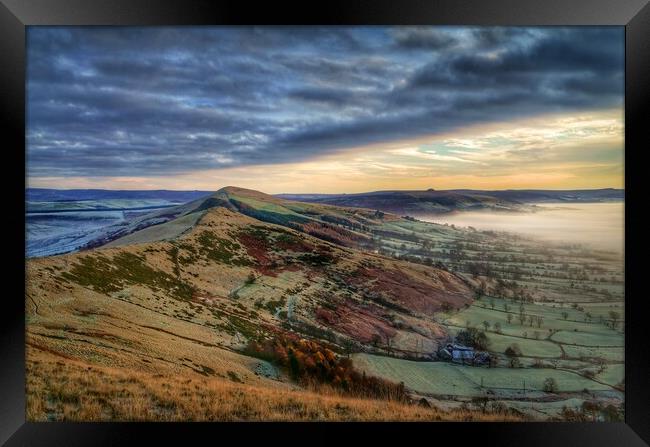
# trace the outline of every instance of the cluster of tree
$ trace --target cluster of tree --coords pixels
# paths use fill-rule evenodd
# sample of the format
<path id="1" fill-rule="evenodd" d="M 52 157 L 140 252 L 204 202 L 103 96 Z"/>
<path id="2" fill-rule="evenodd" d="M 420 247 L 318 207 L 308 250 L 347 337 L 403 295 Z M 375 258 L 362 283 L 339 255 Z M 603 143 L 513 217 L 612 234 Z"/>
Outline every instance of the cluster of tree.
<path id="1" fill-rule="evenodd" d="M 481 350 L 487 350 L 489 346 L 490 342 L 485 332 L 478 329 L 474 327 L 469 327 L 458 332 L 456 336 L 456 341 L 461 344 L 466 346 L 470 346 L 476 349 Z"/>
<path id="2" fill-rule="evenodd" d="M 611 323 L 611 327 L 616 330 L 617 324 L 620 318 L 620 314 L 616 311 L 610 311 L 609 314 L 610 319 Z"/>
<path id="3" fill-rule="evenodd" d="M 371 232 L 370 228 L 362 223 L 338 216 L 325 214 L 322 214 L 319 216 L 322 221 L 334 224 L 346 229 L 355 231 L 356 230 L 360 230 L 364 232 Z"/>
<path id="4" fill-rule="evenodd" d="M 433 266 L 441 270 L 450 271 L 447 265 L 441 261 L 435 261 L 432 257 L 427 257 L 415 256 L 406 254 L 402 254 L 381 248 L 377 251 L 382 255 L 395 258 L 399 260 L 407 261 L 412 263 L 430 266 Z"/>
<path id="5" fill-rule="evenodd" d="M 523 355 L 521 350 L 517 343 L 513 343 L 505 349 L 504 353 L 509 359 L 509 366 L 512 368 L 519 368 L 521 365 L 519 358 Z"/>
<path id="6" fill-rule="evenodd" d="M 337 355 L 334 351 L 314 341 L 302 339 L 293 339 L 281 335 L 269 340 L 259 342 L 255 341 L 250 342 L 246 349 L 246 353 L 271 362 L 287 370 L 292 379 L 304 386 L 318 387 L 320 385 L 328 385 L 350 396 L 377 398 L 402 402 L 407 400 L 407 394 L 403 383 L 398 384 L 357 371 L 349 358 Z"/>
<path id="7" fill-rule="evenodd" d="M 579 409 L 573 409 L 566 407 L 563 408 L 560 416 L 560 420 L 570 422 L 584 422 L 601 420 L 607 422 L 624 422 L 624 412 L 622 406 L 615 406 L 611 404 L 605 405 L 595 401 L 584 401 Z"/>
<path id="8" fill-rule="evenodd" d="M 481 280 L 477 289 L 477 295 L 479 290 L 483 296 L 488 294 L 492 296 L 504 299 L 510 299 L 514 302 L 533 302 L 533 297 L 526 285 L 522 286 L 515 281 L 508 281 L 500 278 L 495 281 L 493 286 L 488 287 L 485 281 Z M 494 301 L 490 301 L 490 306 L 494 309 Z"/>
<path id="9" fill-rule="evenodd" d="M 502 327 L 500 322 L 495 322 L 491 325 L 490 322 L 486 320 L 485 319 L 482 323 L 482 324 L 484 328 L 485 332 L 488 332 L 491 327 L 494 333 L 501 334 L 502 332 Z"/>

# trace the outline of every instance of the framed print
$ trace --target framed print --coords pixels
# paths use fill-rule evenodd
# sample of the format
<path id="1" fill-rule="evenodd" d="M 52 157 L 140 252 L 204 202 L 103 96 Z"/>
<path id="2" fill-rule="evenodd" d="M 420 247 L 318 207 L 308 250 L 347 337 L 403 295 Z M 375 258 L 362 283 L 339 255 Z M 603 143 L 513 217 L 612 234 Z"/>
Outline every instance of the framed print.
<path id="1" fill-rule="evenodd" d="M 76 445 L 135 442 L 145 436 L 178 443 L 194 435 L 306 440 L 312 438 L 439 436 L 510 445 L 646 445 L 650 439 L 647 338 L 641 275 L 642 139 L 646 132 L 650 6 L 645 2 L 477 2 L 332 2 L 311 8 L 269 4 L 259 7 L 233 2 L 82 2 L 61 0 L 2 3 L 3 99 L 8 158 L 5 190 L 9 192 L 6 280 L 13 286 L 3 301 L 1 439 L 9 445 Z"/>

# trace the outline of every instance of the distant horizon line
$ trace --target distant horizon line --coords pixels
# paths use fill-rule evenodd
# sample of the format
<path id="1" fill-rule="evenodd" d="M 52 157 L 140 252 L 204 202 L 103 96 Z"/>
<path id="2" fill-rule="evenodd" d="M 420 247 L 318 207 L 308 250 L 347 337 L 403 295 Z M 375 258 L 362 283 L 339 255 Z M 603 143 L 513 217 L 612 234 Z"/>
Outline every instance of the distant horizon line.
<path id="1" fill-rule="evenodd" d="M 157 192 L 161 191 L 176 192 L 204 192 L 208 193 L 215 192 L 225 188 L 232 187 L 257 191 L 270 195 L 330 195 L 353 194 L 363 194 L 381 192 L 417 192 L 434 191 L 438 192 L 451 191 L 486 191 L 490 192 L 497 191 L 587 191 L 610 190 L 617 190 L 624 191 L 625 188 L 606 187 L 596 188 L 579 188 L 573 189 L 559 188 L 555 189 L 549 188 L 515 188 L 493 189 L 458 188 L 450 189 L 437 189 L 433 188 L 421 189 L 388 189 L 372 190 L 360 192 L 344 192 L 336 193 L 314 192 L 305 192 L 299 193 L 293 192 L 271 193 L 266 193 L 261 190 L 241 187 L 233 185 L 226 185 L 214 190 L 188 189 L 161 189 L 157 188 L 153 189 L 119 189 L 97 188 L 57 188 L 35 187 L 26 187 L 25 191 L 34 190 L 73 191 L 102 191 L 125 192 Z"/>

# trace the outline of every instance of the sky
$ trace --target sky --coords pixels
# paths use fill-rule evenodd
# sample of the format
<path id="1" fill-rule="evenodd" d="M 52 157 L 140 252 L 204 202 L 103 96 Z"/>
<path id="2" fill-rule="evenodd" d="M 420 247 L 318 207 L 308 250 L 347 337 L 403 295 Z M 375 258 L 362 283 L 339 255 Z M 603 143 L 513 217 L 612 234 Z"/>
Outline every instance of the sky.
<path id="1" fill-rule="evenodd" d="M 67 188 L 215 190 L 230 184 L 271 193 L 346 193 L 386 189 L 568 189 L 624 187 L 624 27 L 392 27 L 27 27 L 27 181 L 28 187 Z"/>

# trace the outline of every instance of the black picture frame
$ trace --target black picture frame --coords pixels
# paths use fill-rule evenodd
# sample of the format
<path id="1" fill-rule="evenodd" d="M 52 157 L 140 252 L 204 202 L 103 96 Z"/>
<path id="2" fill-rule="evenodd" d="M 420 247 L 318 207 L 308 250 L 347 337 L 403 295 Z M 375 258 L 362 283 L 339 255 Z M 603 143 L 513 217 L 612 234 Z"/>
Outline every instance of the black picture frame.
<path id="1" fill-rule="evenodd" d="M 9 205 L 5 209 L 4 280 L 12 286 L 4 289 L 0 312 L 0 442 L 10 445 L 113 445 L 146 441 L 187 442 L 188 437 L 198 435 L 214 442 L 225 441 L 228 436 L 238 436 L 240 440 L 254 436 L 269 440 L 291 443 L 321 441 L 341 442 L 354 432 L 367 442 L 430 439 L 433 444 L 445 439 L 501 446 L 585 445 L 591 446 L 641 446 L 650 444 L 650 363 L 646 348 L 650 333 L 644 306 L 641 248 L 643 197 L 642 151 L 646 148 L 650 110 L 650 7 L 647 0 L 442 0 L 338 0 L 319 3 L 304 2 L 293 4 L 275 2 L 180 0 L 94 0 L 2 0 L 0 7 L 0 48 L 2 87 L 2 127 L 5 144 L 2 190 Z M 25 172 L 18 166 L 25 166 L 25 28 L 32 25 L 205 25 L 211 24 L 383 24 L 480 25 L 622 25 L 626 30 L 625 147 L 625 252 L 626 256 L 625 315 L 625 423 L 362 423 L 303 423 L 297 424 L 251 423 L 227 424 L 155 423 L 25 423 L 25 383 L 24 252 Z"/>

